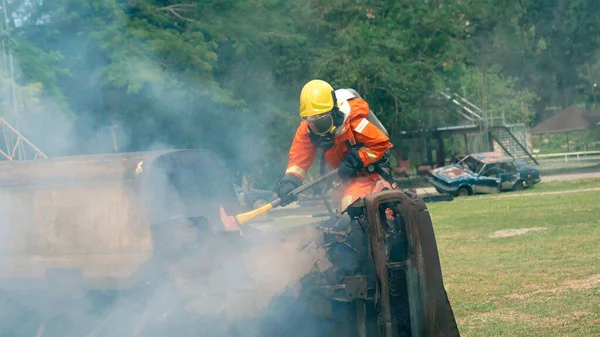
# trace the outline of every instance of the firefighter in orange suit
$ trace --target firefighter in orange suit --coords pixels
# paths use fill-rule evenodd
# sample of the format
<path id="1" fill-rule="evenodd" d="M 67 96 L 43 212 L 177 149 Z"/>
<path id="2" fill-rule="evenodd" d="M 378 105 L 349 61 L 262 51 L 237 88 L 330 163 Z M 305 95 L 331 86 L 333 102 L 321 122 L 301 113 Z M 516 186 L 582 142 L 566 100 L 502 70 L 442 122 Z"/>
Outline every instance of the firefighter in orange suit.
<path id="1" fill-rule="evenodd" d="M 368 103 L 357 95 L 353 90 L 342 89 L 334 90 L 330 84 L 321 80 L 310 80 L 301 90 L 299 114 L 302 120 L 295 134 L 289 153 L 289 160 L 284 177 L 275 188 L 275 192 L 282 200 L 281 205 L 285 206 L 296 200 L 295 196 L 288 194 L 303 183 L 306 173 L 314 161 L 318 147 L 324 151 L 324 159 L 330 169 L 339 168 L 339 175 L 344 181 L 340 187 L 342 198 L 339 202 L 340 212 L 359 198 L 389 186 L 376 172 L 369 173 L 365 168 L 374 163 L 378 162 L 392 145 L 388 137 L 376 126 L 367 119 L 370 111 Z"/>

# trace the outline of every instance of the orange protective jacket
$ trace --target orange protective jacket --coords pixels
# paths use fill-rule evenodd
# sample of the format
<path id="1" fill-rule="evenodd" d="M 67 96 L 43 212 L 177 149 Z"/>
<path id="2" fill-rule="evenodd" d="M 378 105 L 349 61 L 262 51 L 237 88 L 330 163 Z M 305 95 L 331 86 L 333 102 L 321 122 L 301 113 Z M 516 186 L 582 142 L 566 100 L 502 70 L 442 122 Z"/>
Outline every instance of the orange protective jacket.
<path id="1" fill-rule="evenodd" d="M 340 110 L 347 114 L 344 124 L 337 129 L 341 129 L 336 132 L 334 146 L 325 151 L 324 157 L 327 165 L 331 168 L 338 168 L 348 152 L 347 139 L 353 145 L 357 143 L 363 144 L 357 151 L 365 167 L 380 160 L 388 149 L 392 147 L 389 138 L 378 128 L 366 119 L 370 111 L 368 103 L 361 98 L 356 97 L 343 102 Z M 308 122 L 302 121 L 297 129 L 294 139 L 289 152 L 289 160 L 286 172 L 286 177 L 293 175 L 303 182 L 307 171 L 313 163 L 318 149 L 310 140 Z M 379 178 L 376 173 L 374 179 Z"/>

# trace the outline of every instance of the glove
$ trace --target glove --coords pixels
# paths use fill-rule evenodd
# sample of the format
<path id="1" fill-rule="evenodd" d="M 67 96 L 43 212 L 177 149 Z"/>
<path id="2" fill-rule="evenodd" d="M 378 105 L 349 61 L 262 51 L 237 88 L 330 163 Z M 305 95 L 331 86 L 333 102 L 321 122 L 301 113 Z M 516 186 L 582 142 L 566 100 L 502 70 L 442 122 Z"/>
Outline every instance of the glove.
<path id="1" fill-rule="evenodd" d="M 274 189 L 275 196 L 281 198 L 281 202 L 280 205 L 284 207 L 297 200 L 297 196 L 288 194 L 293 190 L 300 186 L 300 182 L 295 180 L 284 177 Z"/>
<path id="2" fill-rule="evenodd" d="M 338 173 L 341 178 L 345 180 L 357 174 L 364 168 L 364 164 L 361 159 L 358 153 L 358 149 L 351 149 L 348 153 L 346 157 L 342 162 L 339 167 L 339 171 Z"/>

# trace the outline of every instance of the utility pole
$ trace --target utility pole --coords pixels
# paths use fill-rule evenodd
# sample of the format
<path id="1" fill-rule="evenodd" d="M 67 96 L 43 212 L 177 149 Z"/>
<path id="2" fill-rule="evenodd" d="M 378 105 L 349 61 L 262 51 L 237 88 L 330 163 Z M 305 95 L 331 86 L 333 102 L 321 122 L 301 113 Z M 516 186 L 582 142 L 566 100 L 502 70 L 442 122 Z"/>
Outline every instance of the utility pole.
<path id="1" fill-rule="evenodd" d="M 488 113 L 487 109 L 486 88 L 486 70 L 485 65 L 482 70 L 482 95 L 484 127 L 485 146 L 486 152 L 489 151 L 489 136 Z"/>
<path id="2" fill-rule="evenodd" d="M 596 91 L 597 87 L 597 83 L 595 83 L 593 84 L 592 93 L 594 101 L 594 110 L 598 110 L 597 94 Z"/>

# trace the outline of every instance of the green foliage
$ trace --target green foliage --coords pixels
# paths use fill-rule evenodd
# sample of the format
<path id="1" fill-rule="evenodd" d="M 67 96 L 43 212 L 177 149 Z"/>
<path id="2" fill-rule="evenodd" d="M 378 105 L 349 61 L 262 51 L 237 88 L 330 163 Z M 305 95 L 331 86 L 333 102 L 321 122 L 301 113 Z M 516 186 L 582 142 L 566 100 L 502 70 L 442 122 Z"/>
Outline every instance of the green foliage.
<path id="1" fill-rule="evenodd" d="M 536 91 L 540 99 L 536 107 L 539 112 L 538 120 L 548 117 L 545 107 L 556 106 L 565 108 L 585 100 L 585 96 L 582 91 L 577 89 L 586 81 L 580 75 L 580 69 L 592 60 L 599 46 L 599 27 L 597 23 L 597 14 L 600 9 L 600 3 L 592 0 L 579 0 L 575 1 L 563 0 L 548 2 L 536 0 L 520 1 L 521 10 L 515 13 L 518 32 L 509 42 L 515 43 L 515 47 L 509 54 L 502 63 L 504 67 L 511 75 L 519 77 L 520 86 Z"/>
<path id="2" fill-rule="evenodd" d="M 543 134 L 532 137 L 534 148 L 539 149 L 541 154 L 556 153 L 563 153 L 571 151 L 600 151 L 600 129 L 595 130 L 579 131 L 575 132 Z"/>
<path id="3" fill-rule="evenodd" d="M 537 99 L 536 93 L 526 89 L 522 90 L 516 89 L 516 79 L 501 74 L 499 66 L 495 65 L 486 69 L 485 73 L 479 69 L 475 68 L 471 68 L 467 70 L 461 81 L 463 92 L 466 97 L 476 104 L 488 110 L 488 116 L 496 122 L 504 121 L 509 124 L 522 123 L 528 124 L 533 120 L 534 114 L 533 106 Z"/>
<path id="4" fill-rule="evenodd" d="M 375 112 L 381 115 L 384 122 L 390 126 L 392 133 L 396 133 L 407 127 L 422 125 L 426 118 L 426 106 L 434 89 L 442 89 L 447 80 L 455 75 L 455 66 L 462 63 L 465 56 L 465 44 L 464 21 L 460 15 L 461 7 L 458 3 L 446 4 L 437 1 L 429 2 L 418 1 L 394 2 L 368 2 L 355 4 L 330 2 L 323 2 L 322 8 L 316 7 L 323 25 L 314 33 L 326 37 L 315 63 L 315 75 L 330 79 L 334 85 L 356 88 L 367 100 Z M 340 6 L 345 10 L 339 11 Z"/>
<path id="5" fill-rule="evenodd" d="M 58 0 L 54 1 L 8 2 L 7 13 L 14 43 L 10 44 L 20 71 L 18 81 L 34 101 L 49 98 L 79 121 L 97 127 L 120 123 L 130 136 L 126 150 L 148 150 L 158 143 L 174 147 L 205 147 L 217 150 L 243 170 L 256 172 L 265 184 L 279 176 L 297 123 L 298 95 L 303 84 L 314 77 L 327 80 L 337 87 L 352 87 L 361 93 L 398 142 L 404 130 L 436 126 L 449 121 L 448 103 L 440 99 L 437 90 L 457 91 L 487 110 L 504 111 L 507 120 L 533 125 L 548 115 L 546 107 L 593 104 L 600 100 L 593 88 L 600 74 L 597 16 L 600 4 L 592 0 L 561 0 L 550 3 L 539 0 L 508 1 L 443 0 L 385 2 L 369 0 L 356 1 L 222 0 L 138 0 L 134 1 L 98 0 Z M 84 134 L 74 142 L 88 141 Z"/>

